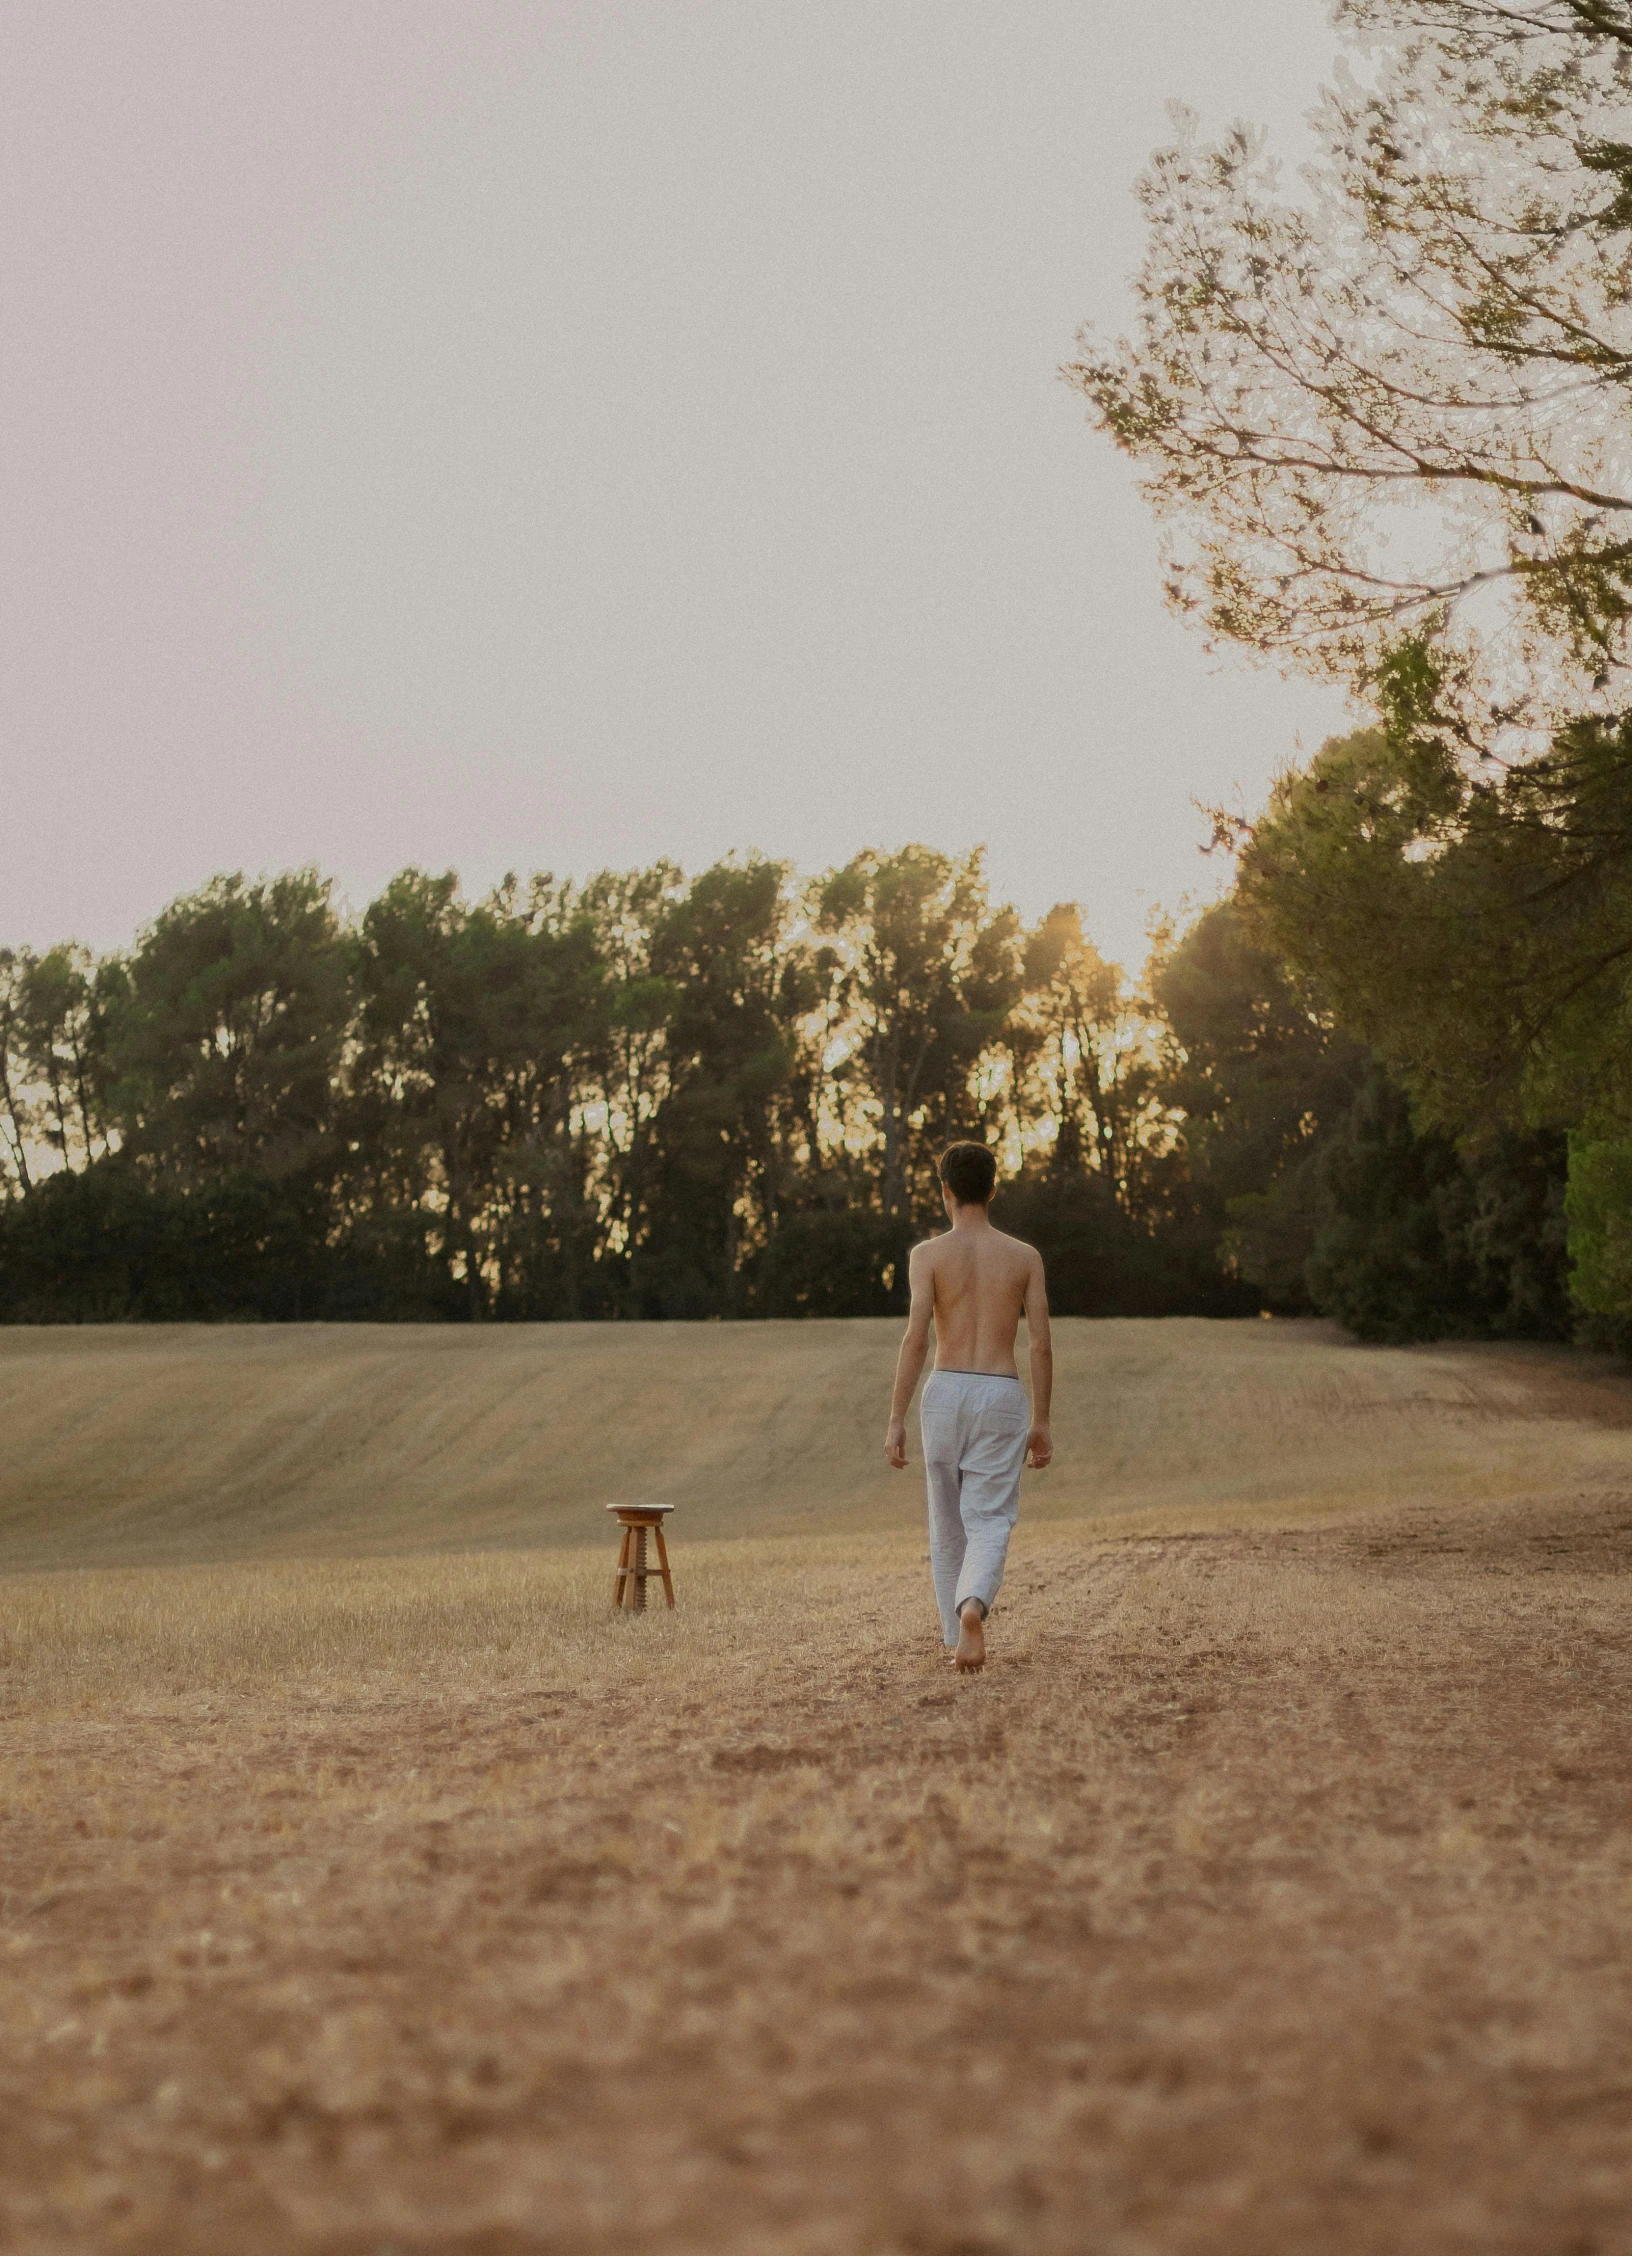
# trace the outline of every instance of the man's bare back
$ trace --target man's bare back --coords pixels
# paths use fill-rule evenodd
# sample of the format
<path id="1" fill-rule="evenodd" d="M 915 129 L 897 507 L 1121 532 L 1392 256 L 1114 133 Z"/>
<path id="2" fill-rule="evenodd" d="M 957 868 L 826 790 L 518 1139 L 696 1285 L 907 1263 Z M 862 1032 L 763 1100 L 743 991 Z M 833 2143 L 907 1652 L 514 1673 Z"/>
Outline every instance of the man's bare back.
<path id="1" fill-rule="evenodd" d="M 1032 1417 L 1026 1461 L 1036 1470 L 1048 1464 L 1053 1454 L 1049 1424 L 1052 1388 L 1052 1352 L 1043 1264 L 1036 1249 L 992 1227 L 987 1209 L 947 1200 L 952 1229 L 913 1248 L 909 1265 L 911 1300 L 907 1332 L 901 1347 L 886 1443 L 886 1460 L 897 1469 L 905 1468 L 905 1417 L 927 1356 L 931 1324 L 935 1333 L 935 1369 L 1017 1377 L 1015 1342 L 1022 1313 L 1028 1322 L 1032 1387 Z"/>
<path id="2" fill-rule="evenodd" d="M 913 1248 L 909 1265 L 911 1300 L 907 1331 L 901 1347 L 885 1445 L 886 1462 L 898 1470 L 906 1467 L 906 1415 L 928 1354 L 931 1325 L 935 1333 L 935 1372 L 1016 1380 L 1015 1344 L 1020 1316 L 1027 1317 L 1032 1388 L 1024 1461 L 1035 1470 L 1047 1466 L 1054 1455 L 1051 1436 L 1052 1354 L 1043 1264 L 1037 1250 L 991 1226 L 988 1190 L 982 1198 L 960 1202 L 948 1189 L 945 1202 L 951 1229 Z M 984 1663 L 984 1605 L 973 1601 L 958 1609 L 957 1657 L 960 1668 L 978 1668 Z"/>
<path id="3" fill-rule="evenodd" d="M 1043 1266 L 1035 1249 L 989 1225 L 982 1228 L 954 1228 L 912 1250 L 911 1269 L 915 1293 L 921 1280 L 930 1293 L 935 1337 L 935 1369 L 1018 1376 L 1014 1351 L 1019 1321 L 1034 1283 L 1041 1287 Z"/>

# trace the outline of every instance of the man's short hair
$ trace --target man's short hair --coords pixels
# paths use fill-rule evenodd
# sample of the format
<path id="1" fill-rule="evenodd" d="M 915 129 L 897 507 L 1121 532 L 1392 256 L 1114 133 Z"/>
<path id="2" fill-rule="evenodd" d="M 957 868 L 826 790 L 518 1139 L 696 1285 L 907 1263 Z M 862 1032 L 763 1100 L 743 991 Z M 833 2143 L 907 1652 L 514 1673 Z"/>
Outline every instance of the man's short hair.
<path id="1" fill-rule="evenodd" d="M 966 1141 L 951 1144 L 940 1157 L 939 1174 L 942 1183 L 959 1205 L 986 1205 L 993 1196 L 996 1182 L 997 1166 L 994 1154 L 984 1145 Z"/>

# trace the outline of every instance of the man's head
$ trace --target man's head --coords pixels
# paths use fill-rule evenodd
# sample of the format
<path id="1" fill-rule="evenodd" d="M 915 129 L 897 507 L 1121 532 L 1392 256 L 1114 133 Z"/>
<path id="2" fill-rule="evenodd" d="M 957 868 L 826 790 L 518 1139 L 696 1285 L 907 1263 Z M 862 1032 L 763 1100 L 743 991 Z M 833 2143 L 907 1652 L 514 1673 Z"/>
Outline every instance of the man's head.
<path id="1" fill-rule="evenodd" d="M 995 1156 L 986 1146 L 969 1141 L 951 1144 L 942 1154 L 939 1163 L 939 1176 L 945 1191 L 957 1206 L 987 1206 L 994 1195 L 997 1173 Z"/>

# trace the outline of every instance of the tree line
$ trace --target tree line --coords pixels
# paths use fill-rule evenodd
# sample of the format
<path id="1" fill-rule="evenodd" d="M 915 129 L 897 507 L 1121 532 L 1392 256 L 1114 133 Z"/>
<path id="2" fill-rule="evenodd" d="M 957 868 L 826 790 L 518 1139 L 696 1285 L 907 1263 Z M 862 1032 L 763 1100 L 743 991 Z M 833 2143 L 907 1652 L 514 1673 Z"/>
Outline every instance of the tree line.
<path id="1" fill-rule="evenodd" d="M 762 856 L 724 862 L 688 880 L 670 863 L 571 884 L 540 876 L 467 902 L 452 875 L 404 871 L 353 921 L 311 870 L 256 881 L 226 875 L 164 910 L 129 952 L 97 960 L 75 946 L 0 953 L 0 1304 L 12 1318 L 164 1316 L 610 1318 L 873 1313 L 899 1300 L 904 1249 L 934 1212 L 934 1151 L 955 1134 L 1004 1147 L 1030 1198 L 1062 1199 L 1092 1254 L 1077 1289 L 1089 1299 L 1108 1290 L 1088 1269 L 1109 1258 L 1130 1301 L 1165 1306 L 1185 1259 L 1182 1197 L 1160 1085 L 1159 1035 L 1065 907 L 1031 930 L 989 895 L 979 859 L 913 848 L 862 855 L 811 884 Z"/>
<path id="2" fill-rule="evenodd" d="M 172 1319 L 566 1320 L 884 1314 L 903 1306 L 907 1245 L 941 1221 L 934 1156 L 953 1137 L 984 1139 L 1004 1156 L 1001 1219 L 1048 1250 L 1055 1303 L 1068 1314 L 1232 1314 L 1326 1308 L 1380 1337 L 1437 1329 L 1567 1329 L 1555 1152 L 1508 1154 L 1500 1182 L 1401 1127 L 1404 1100 L 1369 1049 L 1312 1002 L 1240 900 L 1209 910 L 1185 935 L 1162 934 L 1138 983 L 1100 956 L 1070 903 L 1031 926 L 989 894 L 980 859 L 917 847 L 865 854 L 811 882 L 763 856 L 727 860 L 688 880 L 670 863 L 573 884 L 539 876 L 467 902 L 452 875 L 405 871 L 352 920 L 317 873 L 221 877 L 164 910 L 129 951 L 97 959 L 75 946 L 0 952 L 0 1314 L 13 1321 Z M 1432 1289 L 1369 1307 L 1363 1147 L 1382 1118 L 1372 1173 L 1427 1182 L 1440 1250 Z M 1529 1265 L 1483 1242 L 1493 1197 L 1524 1216 Z"/>

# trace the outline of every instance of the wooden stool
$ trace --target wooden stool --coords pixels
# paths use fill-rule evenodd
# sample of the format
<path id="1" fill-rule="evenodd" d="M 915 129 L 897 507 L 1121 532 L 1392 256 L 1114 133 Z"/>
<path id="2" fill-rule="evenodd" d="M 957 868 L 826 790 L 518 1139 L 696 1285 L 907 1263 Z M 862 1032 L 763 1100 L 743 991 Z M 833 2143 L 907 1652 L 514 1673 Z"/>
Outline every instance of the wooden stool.
<path id="1" fill-rule="evenodd" d="M 651 1574 L 661 1576 L 668 1608 L 674 1608 L 675 1599 L 662 1522 L 675 1506 L 668 1504 L 635 1505 L 607 1504 L 604 1509 L 616 1514 L 623 1532 L 614 1584 L 614 1608 L 639 1612 L 646 1608 L 646 1583 Z M 647 1567 L 647 1542 L 648 1532 L 655 1536 L 658 1565 L 654 1570 Z"/>

